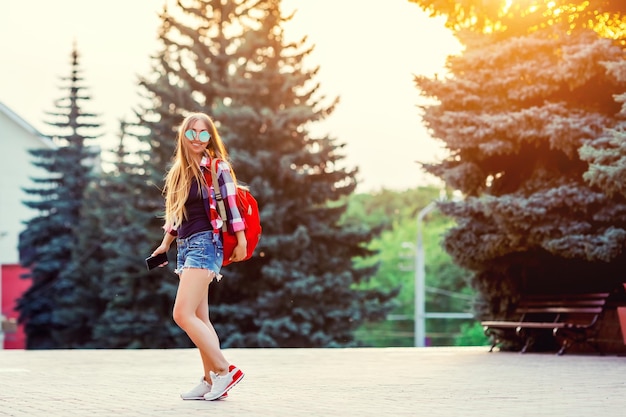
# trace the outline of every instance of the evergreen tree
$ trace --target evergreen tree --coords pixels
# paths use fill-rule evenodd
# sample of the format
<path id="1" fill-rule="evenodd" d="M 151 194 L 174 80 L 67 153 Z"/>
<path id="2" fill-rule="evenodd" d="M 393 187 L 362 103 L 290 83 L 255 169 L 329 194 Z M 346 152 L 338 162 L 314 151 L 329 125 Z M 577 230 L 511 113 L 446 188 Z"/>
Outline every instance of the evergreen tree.
<path id="1" fill-rule="evenodd" d="M 161 48 L 154 58 L 152 74 L 142 78 L 140 84 L 146 101 L 136 113 L 139 127 L 146 133 L 136 132 L 137 139 L 144 145 L 138 154 L 142 157 L 141 169 L 144 179 L 136 184 L 136 196 L 141 199 L 141 215 L 133 218 L 134 238 L 138 245 L 145 244 L 144 252 L 147 256 L 162 239 L 164 204 L 161 189 L 175 150 L 175 130 L 187 113 L 193 111 L 203 111 L 210 114 L 228 98 L 226 83 L 230 64 L 234 63 L 240 35 L 246 28 L 246 18 L 254 1 L 189 0 L 179 2 L 173 10 L 164 9 L 160 16 L 161 22 L 159 37 Z M 149 340 L 145 337 L 134 337 L 133 347 L 165 347 L 190 346 L 190 341 L 172 320 L 171 313 L 177 286 L 177 279 L 169 268 L 160 268 L 144 274 L 151 286 L 136 288 L 136 296 L 142 299 L 143 309 L 136 310 L 152 328 L 154 338 Z M 119 330 L 130 325 L 130 312 L 117 312 Z M 109 304 L 108 321 L 112 320 L 120 306 L 115 303 Z M 169 255 L 171 265 L 175 265 L 175 247 Z M 120 339 L 119 344 L 130 342 Z"/>
<path id="2" fill-rule="evenodd" d="M 181 329 L 164 325 L 172 306 L 163 294 L 177 279 L 168 267 L 160 271 L 146 271 L 144 260 L 153 250 L 154 242 L 146 241 L 144 227 L 154 221 L 154 209 L 143 194 L 149 181 L 145 171 L 133 152 L 128 151 L 126 144 L 136 145 L 134 139 L 127 134 L 127 123 L 121 122 L 120 142 L 115 155 L 114 167 L 93 190 L 92 200 L 97 202 L 98 208 L 92 211 L 99 222 L 101 249 L 103 256 L 100 266 L 102 273 L 99 305 L 102 306 L 98 319 L 94 320 L 92 345 L 101 348 L 158 348 L 187 345 Z M 163 283 L 153 277 L 164 272 L 169 275 L 169 281 Z"/>
<path id="3" fill-rule="evenodd" d="M 346 207 L 344 198 L 353 192 L 356 184 L 355 171 L 342 168 L 342 145 L 328 137 L 312 137 L 307 124 L 322 120 L 334 110 L 336 99 L 325 105 L 315 78 L 318 69 L 305 69 L 303 61 L 311 51 L 302 41 L 287 43 L 283 36 L 280 0 L 267 0 L 258 4 L 261 25 L 246 33 L 239 51 L 243 57 L 228 82 L 232 102 L 217 112 L 238 178 L 247 182 L 259 201 L 264 230 L 259 249 L 261 255 L 247 262 L 225 267 L 225 280 L 212 287 L 213 315 L 224 346 L 270 347 L 321 347 L 354 345 L 354 330 L 365 320 L 381 320 L 389 309 L 388 301 L 394 291 L 358 288 L 360 284 L 368 281 L 376 270 L 375 266 L 355 268 L 353 258 L 372 255 L 364 245 L 374 237 L 374 231 L 368 227 L 342 225 L 340 221 Z"/>
<path id="4" fill-rule="evenodd" d="M 593 0 L 587 1 L 569 0 L 415 0 L 407 0 L 418 5 L 433 15 L 445 16 L 446 26 L 456 33 L 467 31 L 478 33 L 488 33 L 498 38 L 524 35 L 531 31 L 557 24 L 574 25 L 589 25 L 595 29 L 610 27 L 613 34 L 623 32 L 625 28 L 620 23 L 619 15 L 625 11 L 625 6 L 623 0 Z"/>
<path id="5" fill-rule="evenodd" d="M 602 189 L 604 193 L 610 196 L 620 195 L 626 197 L 626 92 L 615 96 L 616 102 L 621 103 L 620 119 L 614 128 L 609 128 L 601 135 L 583 146 L 579 152 L 581 159 L 588 163 L 588 168 L 583 177 L 590 185 Z M 609 70 L 623 83 L 626 83 L 626 59 L 609 66 Z"/>
<path id="6" fill-rule="evenodd" d="M 446 143 L 451 155 L 440 163 L 425 166 L 428 171 L 442 178 L 450 187 L 462 190 L 468 196 L 464 202 L 441 204 L 443 211 L 457 218 L 457 226 L 449 231 L 444 242 L 446 249 L 460 265 L 473 271 L 473 283 L 481 293 L 484 302 L 479 305 L 479 316 L 506 316 L 515 297 L 521 292 L 612 290 L 622 280 L 621 273 L 626 259 L 623 249 L 626 238 L 626 209 L 624 196 L 608 194 L 584 181 L 583 176 L 590 166 L 579 155 L 580 148 L 604 136 L 605 129 L 614 127 L 619 119 L 619 107 L 612 95 L 623 93 L 626 85 L 610 68 L 623 65 L 624 54 L 623 45 L 608 36 L 624 39 L 623 17 L 614 14 L 619 5 L 611 1 L 567 2 L 516 2 L 500 22 L 492 22 L 491 28 L 466 26 L 475 32 L 459 34 L 467 47 L 463 55 L 448 59 L 449 77 L 442 79 L 416 78 L 417 83 L 426 96 L 438 99 L 440 104 L 425 108 L 424 118 L 434 135 Z M 448 21 L 458 23 L 458 10 L 444 9 L 443 14 L 451 13 Z M 535 14 L 529 3 L 535 4 L 543 13 Z M 517 27 L 506 26 L 517 18 Z"/>
<path id="7" fill-rule="evenodd" d="M 332 111 L 335 102 L 315 110 L 317 88 L 310 79 L 316 71 L 303 71 L 301 60 L 308 53 L 295 46 L 284 47 L 280 26 L 281 19 L 278 3 L 273 1 L 211 1 L 181 2 L 177 10 L 163 12 L 162 51 L 155 60 L 155 77 L 142 82 L 154 107 L 142 113 L 142 124 L 150 129 L 150 151 L 146 166 L 161 182 L 174 149 L 173 130 L 188 111 L 204 111 L 214 116 L 230 152 L 239 179 L 249 184 L 261 204 L 264 232 L 258 256 L 246 263 L 227 267 L 225 280 L 211 286 L 212 312 L 224 346 L 334 346 L 354 343 L 351 332 L 366 317 L 382 317 L 388 295 L 373 291 L 354 291 L 353 285 L 370 277 L 374 269 L 356 270 L 351 264 L 353 256 L 369 254 L 361 245 L 372 235 L 370 230 L 341 228 L 338 221 L 345 208 L 338 200 L 354 190 L 354 172 L 339 167 L 342 157 L 334 140 L 327 138 L 313 139 L 306 131 L 305 124 L 319 120 Z M 162 196 L 153 193 L 155 199 L 162 208 Z"/>
<path id="8" fill-rule="evenodd" d="M 90 181 L 84 191 L 78 222 L 76 241 L 69 264 L 59 275 L 59 281 L 63 283 L 53 315 L 54 322 L 59 326 L 55 333 L 55 337 L 59 347 L 70 348 L 94 347 L 92 343 L 92 328 L 102 312 L 103 305 L 99 298 L 102 290 L 103 275 L 102 264 L 106 256 L 102 247 L 103 242 L 102 235 L 103 226 L 96 214 L 103 209 L 102 202 L 106 200 L 106 195 L 101 195 L 98 185 L 101 181 L 102 172 L 93 172 Z"/>
<path id="9" fill-rule="evenodd" d="M 46 122 L 59 132 L 52 138 L 58 146 L 53 149 L 39 149 L 30 151 L 35 159 L 33 164 L 49 172 L 49 177 L 32 179 L 37 186 L 26 190 L 34 199 L 24 202 L 29 207 L 39 211 L 39 215 L 28 221 L 25 231 L 20 235 L 19 246 L 22 265 L 30 270 L 28 277 L 32 279 L 32 285 L 18 301 L 17 308 L 27 336 L 27 349 L 68 347 L 69 343 L 63 337 L 68 325 L 66 312 L 61 309 L 71 298 L 78 303 L 77 308 L 83 308 L 89 300 L 75 297 L 72 277 L 79 273 L 73 268 L 73 257 L 88 256 L 77 243 L 82 232 L 79 228 L 84 192 L 89 183 L 91 170 L 98 163 L 96 150 L 88 146 L 88 140 L 97 138 L 86 133 L 101 127 L 95 120 L 96 114 L 83 111 L 83 105 L 90 101 L 90 96 L 86 93 L 81 74 L 78 49 L 74 46 L 71 56 L 71 76 L 61 78 L 66 96 L 55 102 L 56 110 L 49 113 L 53 120 Z M 82 321 L 82 315 L 76 318 Z"/>

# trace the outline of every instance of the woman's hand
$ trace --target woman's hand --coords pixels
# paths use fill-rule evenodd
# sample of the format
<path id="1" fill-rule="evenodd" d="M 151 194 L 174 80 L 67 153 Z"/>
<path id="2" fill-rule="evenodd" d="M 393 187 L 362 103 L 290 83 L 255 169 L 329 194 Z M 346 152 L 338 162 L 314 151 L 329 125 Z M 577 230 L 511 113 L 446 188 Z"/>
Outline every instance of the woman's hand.
<path id="1" fill-rule="evenodd" d="M 229 259 L 229 261 L 233 262 L 237 262 L 242 261 L 246 258 L 247 252 L 247 242 L 244 231 L 239 231 L 235 233 L 237 238 L 237 245 L 234 249 Z"/>
<path id="2" fill-rule="evenodd" d="M 242 261 L 245 259 L 247 252 L 247 243 L 242 244 L 238 242 L 237 246 L 234 249 L 232 254 L 231 255 L 229 260 L 232 262 L 237 262 Z"/>
<path id="3" fill-rule="evenodd" d="M 169 245 L 164 244 L 166 243 L 162 243 L 152 252 L 151 256 L 155 256 L 162 253 L 166 253 L 168 251 L 169 247 Z M 163 264 L 158 265 L 158 267 L 162 267 L 168 264 L 168 262 L 161 263 Z"/>

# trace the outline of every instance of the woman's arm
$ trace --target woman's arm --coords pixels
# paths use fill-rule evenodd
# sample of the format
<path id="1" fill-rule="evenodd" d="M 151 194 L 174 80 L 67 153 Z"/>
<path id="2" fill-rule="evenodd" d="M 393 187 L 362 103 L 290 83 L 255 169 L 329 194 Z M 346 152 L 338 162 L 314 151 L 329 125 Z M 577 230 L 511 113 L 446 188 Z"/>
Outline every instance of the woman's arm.
<path id="1" fill-rule="evenodd" d="M 220 188 L 220 192 L 224 200 L 226 208 L 226 219 L 222 219 L 226 224 L 229 231 L 234 234 L 245 229 L 245 224 L 237 205 L 237 191 L 236 186 L 230 172 L 229 164 L 223 160 L 218 165 L 218 183 Z"/>
<path id="2" fill-rule="evenodd" d="M 161 244 L 157 249 L 162 248 L 160 249 L 165 249 L 155 253 L 154 254 L 162 253 L 160 252 L 166 252 L 170 247 L 175 238 L 175 236 L 170 233 L 165 233 L 162 241 Z"/>
<path id="3" fill-rule="evenodd" d="M 168 251 L 171 245 L 175 238 L 176 237 L 168 232 L 166 232 L 160 245 L 153 251 L 152 256 L 155 256 L 161 253 L 164 253 Z M 158 266 L 161 267 L 165 266 L 168 262 L 166 262 L 160 265 Z"/>
<path id="4" fill-rule="evenodd" d="M 218 163 L 218 182 L 220 187 L 220 191 L 224 199 L 226 208 L 226 219 L 221 220 L 226 221 L 228 230 L 236 235 L 237 239 L 237 245 L 234 249 L 232 254 L 229 260 L 235 262 L 240 261 L 245 259 L 247 252 L 247 241 L 244 230 L 245 224 L 237 205 L 237 194 L 236 185 L 230 173 L 229 165 L 225 162 Z"/>
<path id="5" fill-rule="evenodd" d="M 247 241 L 244 230 L 241 230 L 235 233 L 237 239 L 237 245 L 234 249 L 232 254 L 229 260 L 235 262 L 239 261 L 244 260 L 247 254 Z"/>

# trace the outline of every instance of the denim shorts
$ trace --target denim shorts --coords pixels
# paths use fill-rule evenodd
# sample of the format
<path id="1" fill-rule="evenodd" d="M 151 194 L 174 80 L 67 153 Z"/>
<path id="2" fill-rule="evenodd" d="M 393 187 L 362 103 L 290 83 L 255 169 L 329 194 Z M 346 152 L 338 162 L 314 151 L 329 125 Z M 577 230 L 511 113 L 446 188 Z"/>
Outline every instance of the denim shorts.
<path id="1" fill-rule="evenodd" d="M 180 275 L 185 268 L 204 269 L 215 272 L 218 280 L 221 278 L 220 271 L 223 259 L 223 245 L 219 234 L 216 234 L 210 231 L 196 233 L 185 239 L 177 239 L 177 267 L 175 272 Z"/>

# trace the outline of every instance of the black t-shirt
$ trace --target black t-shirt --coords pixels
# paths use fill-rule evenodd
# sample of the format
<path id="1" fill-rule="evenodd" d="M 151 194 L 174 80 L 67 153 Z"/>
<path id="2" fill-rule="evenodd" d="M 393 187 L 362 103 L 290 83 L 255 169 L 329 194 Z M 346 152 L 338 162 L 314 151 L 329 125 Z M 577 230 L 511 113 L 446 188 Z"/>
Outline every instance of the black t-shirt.
<path id="1" fill-rule="evenodd" d="M 198 184 L 195 177 L 192 182 L 188 198 L 185 203 L 185 207 L 187 212 L 187 218 L 184 219 L 181 225 L 178 229 L 178 238 L 187 238 L 196 233 L 213 230 L 211 223 L 206 211 L 201 193 L 198 192 Z"/>

